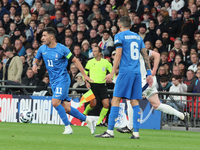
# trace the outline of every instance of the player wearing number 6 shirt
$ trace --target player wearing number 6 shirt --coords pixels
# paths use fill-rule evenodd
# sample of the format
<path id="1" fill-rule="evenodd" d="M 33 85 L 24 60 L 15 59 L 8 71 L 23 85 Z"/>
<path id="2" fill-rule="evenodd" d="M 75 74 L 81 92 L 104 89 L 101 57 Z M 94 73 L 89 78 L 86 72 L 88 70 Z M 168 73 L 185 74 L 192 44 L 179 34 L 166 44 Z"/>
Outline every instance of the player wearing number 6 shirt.
<path id="1" fill-rule="evenodd" d="M 79 61 L 74 57 L 68 48 L 63 45 L 59 43 L 56 43 L 56 41 L 55 37 L 56 33 L 55 29 L 54 29 L 50 27 L 44 29 L 42 35 L 42 40 L 44 43 L 39 49 L 36 55 L 36 58 L 33 63 L 33 68 L 32 68 L 35 73 L 37 73 L 37 63 L 38 65 L 40 59 L 43 59 L 44 61 L 49 74 L 50 81 L 53 94 L 52 99 L 52 104 L 57 111 L 62 120 L 65 125 L 65 130 L 62 134 L 72 134 L 73 132 L 72 128 L 70 127 L 70 123 L 67 117 L 66 113 L 67 113 L 83 121 L 87 122 L 88 126 L 91 130 L 92 135 L 95 131 L 95 127 L 94 120 L 85 116 L 76 109 L 70 106 L 69 102 L 70 102 L 68 95 L 70 83 L 70 78 L 66 68 L 67 68 L 69 58 L 75 64 L 82 74 L 85 80 L 92 81 L 85 73 L 83 68 Z"/>
<path id="2" fill-rule="evenodd" d="M 108 126 L 108 130 L 102 134 L 96 135 L 94 137 L 113 138 L 115 133 L 113 132 L 115 123 L 117 121 L 119 109 L 119 105 L 121 98 L 130 99 L 134 112 L 133 117 L 135 121 L 134 124 L 134 130 L 133 134 L 130 138 L 136 138 L 139 136 L 140 112 L 139 101 L 137 100 L 142 98 L 141 72 L 140 71 L 140 62 L 139 58 L 141 53 L 144 59 L 145 64 L 147 71 L 147 81 L 151 87 L 153 80 L 151 73 L 149 60 L 144 43 L 141 37 L 137 34 L 129 30 L 131 26 L 131 21 L 129 17 L 124 16 L 119 20 L 119 25 L 121 32 L 115 35 L 115 41 L 116 52 L 115 59 L 112 71 L 109 75 L 106 76 L 105 80 L 111 82 L 115 72 L 119 65 L 119 72 L 115 86 L 113 96 L 112 102 L 111 103 L 112 105 L 109 117 Z"/>

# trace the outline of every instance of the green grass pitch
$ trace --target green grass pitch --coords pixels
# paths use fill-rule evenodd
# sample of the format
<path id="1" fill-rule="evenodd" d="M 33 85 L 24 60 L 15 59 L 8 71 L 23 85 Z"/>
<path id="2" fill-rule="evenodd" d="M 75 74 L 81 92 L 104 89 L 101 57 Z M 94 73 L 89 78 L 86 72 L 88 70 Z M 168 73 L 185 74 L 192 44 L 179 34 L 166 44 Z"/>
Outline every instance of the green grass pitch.
<path id="1" fill-rule="evenodd" d="M 132 134 L 124 134 L 118 133 L 115 129 L 115 138 L 111 139 L 97 138 L 90 134 L 90 130 L 86 127 L 76 126 L 72 126 L 73 130 L 73 135 L 61 135 L 64 130 L 64 126 L 58 125 L 36 124 L 14 123 L 10 123 L 0 122 L 0 150 L 63 150 L 125 150 L 131 149 L 158 150 L 200 150 L 200 133 L 196 132 L 176 131 L 152 130 L 148 130 L 140 129 L 140 140 L 128 139 Z M 95 134 L 103 133 L 107 128 L 103 127 L 97 127 Z"/>

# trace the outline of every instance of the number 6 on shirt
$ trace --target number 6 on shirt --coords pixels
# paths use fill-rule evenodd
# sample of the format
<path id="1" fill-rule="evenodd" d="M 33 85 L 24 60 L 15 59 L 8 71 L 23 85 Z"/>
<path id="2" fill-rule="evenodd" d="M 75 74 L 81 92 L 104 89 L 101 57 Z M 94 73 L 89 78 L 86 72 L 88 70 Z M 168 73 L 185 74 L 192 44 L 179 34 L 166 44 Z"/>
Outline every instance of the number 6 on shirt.
<path id="1" fill-rule="evenodd" d="M 130 46 L 131 53 L 131 57 L 134 61 L 135 60 L 139 59 L 139 55 L 138 44 L 137 42 L 132 42 Z"/>

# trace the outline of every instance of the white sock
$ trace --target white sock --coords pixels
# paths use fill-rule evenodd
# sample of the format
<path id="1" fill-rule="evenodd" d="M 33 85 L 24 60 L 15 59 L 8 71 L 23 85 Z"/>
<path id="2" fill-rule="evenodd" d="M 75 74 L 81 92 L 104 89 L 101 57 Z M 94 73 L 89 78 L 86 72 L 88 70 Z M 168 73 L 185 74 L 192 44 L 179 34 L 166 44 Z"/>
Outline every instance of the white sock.
<path id="1" fill-rule="evenodd" d="M 133 132 L 133 134 L 135 137 L 139 137 L 139 132 Z"/>
<path id="2" fill-rule="evenodd" d="M 164 113 L 177 116 L 178 117 L 182 120 L 184 119 L 184 114 L 178 111 L 170 106 L 166 104 L 163 104 L 161 103 L 156 110 L 162 111 Z"/>
<path id="3" fill-rule="evenodd" d="M 133 110 L 132 106 L 130 102 L 130 101 L 131 100 L 127 101 L 127 110 L 129 121 L 128 125 L 127 126 L 130 130 L 133 129 Z"/>
<path id="4" fill-rule="evenodd" d="M 113 130 L 107 130 L 107 134 L 108 133 L 113 136 L 114 136 L 114 134 Z"/>

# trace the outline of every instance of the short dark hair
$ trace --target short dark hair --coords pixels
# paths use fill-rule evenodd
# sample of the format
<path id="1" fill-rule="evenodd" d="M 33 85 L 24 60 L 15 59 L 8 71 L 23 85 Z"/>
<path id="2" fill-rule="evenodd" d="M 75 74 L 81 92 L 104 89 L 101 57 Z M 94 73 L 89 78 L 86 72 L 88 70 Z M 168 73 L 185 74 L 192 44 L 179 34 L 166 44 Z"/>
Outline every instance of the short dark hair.
<path id="1" fill-rule="evenodd" d="M 26 34 L 25 33 L 21 33 L 23 34 L 19 35 L 25 38 L 27 38 Z"/>
<path id="2" fill-rule="evenodd" d="M 166 76 L 164 76 L 160 78 L 160 82 L 168 82 L 169 80 L 170 79 Z"/>
<path id="3" fill-rule="evenodd" d="M 52 34 L 55 38 L 56 34 L 56 30 L 55 29 L 51 27 L 48 27 L 44 29 L 42 33 L 45 32 L 47 32 L 48 34 Z"/>
<path id="4" fill-rule="evenodd" d="M 120 21 L 121 25 L 125 28 L 130 28 L 131 24 L 131 20 L 129 16 L 122 16 L 120 19 Z"/>
<path id="5" fill-rule="evenodd" d="M 75 44 L 74 47 L 75 49 L 75 47 L 79 47 L 81 50 L 81 46 L 79 44 Z"/>
<path id="6" fill-rule="evenodd" d="M 177 80 L 180 79 L 179 75 L 172 75 L 171 77 L 171 81 L 173 77 L 174 78 Z"/>
<path id="7" fill-rule="evenodd" d="M 98 47 L 99 52 L 102 52 L 102 49 L 98 46 L 94 46 L 97 47 Z"/>
<path id="8" fill-rule="evenodd" d="M 39 12 L 35 11 L 30 15 L 33 16 L 31 15 L 36 15 L 38 18 L 38 13 Z"/>
<path id="9" fill-rule="evenodd" d="M 191 15 L 191 10 L 187 8 L 184 10 L 184 14 L 185 12 L 189 12 Z"/>
<path id="10" fill-rule="evenodd" d="M 200 65 L 200 61 L 197 65 L 198 68 Z"/>

